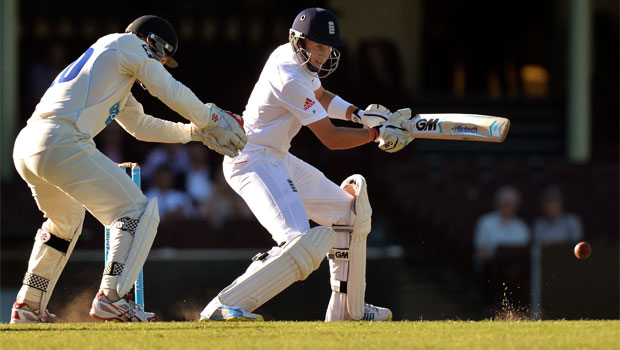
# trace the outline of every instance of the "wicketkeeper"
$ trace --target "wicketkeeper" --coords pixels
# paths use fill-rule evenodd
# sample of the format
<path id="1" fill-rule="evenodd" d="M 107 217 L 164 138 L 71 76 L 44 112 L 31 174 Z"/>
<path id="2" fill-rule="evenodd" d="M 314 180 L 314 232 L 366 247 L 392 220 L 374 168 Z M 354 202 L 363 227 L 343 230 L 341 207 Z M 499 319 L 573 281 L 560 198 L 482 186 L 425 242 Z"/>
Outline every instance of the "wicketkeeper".
<path id="1" fill-rule="evenodd" d="M 201 320 L 263 320 L 262 316 L 252 312 L 296 281 L 302 280 L 318 268 L 325 255 L 329 258 L 332 294 L 326 313 L 326 320 L 391 320 L 392 312 L 388 309 L 365 303 L 366 236 L 371 232 L 371 211 L 364 176 L 351 175 L 339 186 L 325 177 L 322 172 L 289 153 L 291 139 L 306 125 L 328 149 L 347 149 L 378 141 L 381 150 L 396 152 L 413 140 L 400 124 L 412 115 L 409 109 L 393 113 L 381 106 L 373 105 L 363 111 L 323 88 L 320 79 L 335 72 L 341 55 L 335 47 L 343 45 L 337 20 L 331 12 L 318 8 L 309 8 L 298 14 L 290 31 L 289 42 L 276 48 L 269 57 L 249 99 L 243 115 L 249 142 L 238 156 L 225 158 L 223 168 L 228 183 L 245 201 L 263 226 L 269 231 L 277 245 L 269 251 L 256 256 L 246 272 L 218 294 L 205 308 L 200 315 Z M 329 118 L 352 121 L 362 124 L 368 128 L 335 127 Z M 310 229 L 309 218 L 320 225 Z"/>
<path id="2" fill-rule="evenodd" d="M 114 121 L 139 140 L 154 142 L 181 143 L 200 141 L 217 152 L 234 157 L 247 141 L 239 117 L 228 113 L 211 104 L 203 104 L 191 90 L 173 78 L 163 66 L 176 67 L 177 63 L 173 58 L 178 46 L 177 34 L 169 23 L 158 16 L 143 16 L 132 22 L 124 33 L 107 35 L 101 38 L 58 75 L 40 101 L 31 117 L 16 139 L 13 156 L 16 169 L 29 186 L 39 208 L 47 219 L 38 231 L 22 287 L 12 308 L 11 323 L 55 322 L 56 317 L 46 309 L 55 285 L 81 233 L 86 209 L 110 230 L 110 249 L 99 292 L 93 301 L 90 316 L 98 319 L 137 322 L 155 321 L 155 313 L 144 311 L 127 295 L 139 274 L 154 240 L 159 220 L 157 200 L 148 200 L 137 186 L 115 163 L 96 148 L 93 139 L 105 126 Z M 145 114 L 141 104 L 131 95 L 130 90 L 135 82 L 141 83 L 149 92 L 192 123 L 184 124 L 167 121 Z"/>

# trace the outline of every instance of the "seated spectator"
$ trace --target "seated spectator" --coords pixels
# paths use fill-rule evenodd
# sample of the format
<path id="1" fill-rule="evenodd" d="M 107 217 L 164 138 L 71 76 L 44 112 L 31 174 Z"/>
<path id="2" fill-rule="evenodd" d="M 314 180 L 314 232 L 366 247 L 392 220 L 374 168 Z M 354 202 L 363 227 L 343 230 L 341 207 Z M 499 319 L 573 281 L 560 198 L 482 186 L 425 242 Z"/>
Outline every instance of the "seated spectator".
<path id="1" fill-rule="evenodd" d="M 236 193 L 228 185 L 221 169 L 219 169 L 217 178 L 214 185 L 213 193 L 209 200 L 200 209 L 200 216 L 207 219 L 210 226 L 214 228 L 221 228 L 226 222 L 231 220 L 240 221 L 251 221 L 255 220 L 254 216 L 242 198 Z"/>
<path id="2" fill-rule="evenodd" d="M 554 244 L 574 244 L 580 241 L 583 237 L 581 221 L 579 217 L 573 214 L 564 212 L 564 205 L 562 193 L 559 188 L 555 186 L 550 186 L 543 194 L 541 203 L 543 215 L 535 220 L 533 228 L 534 240 L 538 243 L 545 245 Z"/>
<path id="3" fill-rule="evenodd" d="M 212 176 L 208 161 L 209 153 L 207 148 L 200 144 L 195 143 L 188 146 L 189 148 L 189 157 L 190 159 L 189 166 L 185 175 L 185 188 L 192 200 L 196 208 L 202 207 L 211 197 L 213 193 L 214 187 L 211 177 Z"/>
<path id="4" fill-rule="evenodd" d="M 147 155 L 145 160 L 141 165 L 141 172 L 143 183 L 148 187 L 152 185 L 155 174 L 159 167 L 164 165 L 172 171 L 174 176 L 173 187 L 178 188 L 183 188 L 183 180 L 189 167 L 190 159 L 187 145 L 175 143 L 163 143 L 152 149 Z"/>
<path id="5" fill-rule="evenodd" d="M 170 220 L 191 218 L 195 216 L 195 211 L 190 196 L 186 193 L 174 188 L 174 174 L 170 168 L 165 165 L 158 167 L 154 179 L 154 185 L 145 194 L 149 200 L 154 197 L 157 197 L 160 217 L 161 222 Z"/>
<path id="6" fill-rule="evenodd" d="M 516 188 L 506 186 L 498 189 L 495 195 L 495 211 L 481 216 L 476 225 L 474 237 L 474 268 L 475 277 L 481 284 L 483 296 L 486 302 L 498 305 L 526 305 L 528 301 L 529 250 L 528 245 L 530 238 L 529 227 L 517 215 L 520 202 L 520 194 Z"/>
<path id="7" fill-rule="evenodd" d="M 516 216 L 520 202 L 520 194 L 517 189 L 513 187 L 505 186 L 497 190 L 495 197 L 495 204 L 496 210 L 480 217 L 476 225 L 474 237 L 474 258 L 476 265 L 493 260 L 497 247 L 524 247 L 529 243 L 530 237 L 530 233 L 528 227 L 523 220 Z"/>

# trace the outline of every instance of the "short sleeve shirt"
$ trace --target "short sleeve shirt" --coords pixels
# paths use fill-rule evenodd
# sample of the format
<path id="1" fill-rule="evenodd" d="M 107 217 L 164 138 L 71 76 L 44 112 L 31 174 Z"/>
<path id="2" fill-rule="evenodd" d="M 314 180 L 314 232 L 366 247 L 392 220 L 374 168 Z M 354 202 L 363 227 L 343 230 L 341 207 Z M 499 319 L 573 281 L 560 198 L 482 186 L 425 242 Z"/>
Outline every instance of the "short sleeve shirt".
<path id="1" fill-rule="evenodd" d="M 320 79 L 302 68 L 290 44 L 285 44 L 278 47 L 270 56 L 252 92 L 243 115 L 249 142 L 244 149 L 244 152 L 265 148 L 270 148 L 279 153 L 285 154 L 289 150 L 292 138 L 298 133 L 302 126 L 307 125 L 327 117 L 327 112 L 317 100 L 314 93 L 321 85 Z"/>

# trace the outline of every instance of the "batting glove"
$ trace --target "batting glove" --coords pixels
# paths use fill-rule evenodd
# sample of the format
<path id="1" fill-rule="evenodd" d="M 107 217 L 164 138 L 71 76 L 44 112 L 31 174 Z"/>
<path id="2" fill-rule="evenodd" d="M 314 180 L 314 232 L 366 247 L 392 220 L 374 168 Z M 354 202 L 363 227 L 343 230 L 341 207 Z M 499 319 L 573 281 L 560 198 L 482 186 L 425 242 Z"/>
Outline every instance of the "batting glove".
<path id="1" fill-rule="evenodd" d="M 371 128 L 382 124 L 387 121 L 390 114 L 390 110 L 383 106 L 379 104 L 371 104 L 364 111 L 357 109 L 353 112 L 352 117 L 352 121 L 363 125 L 366 127 Z"/>
<path id="2" fill-rule="evenodd" d="M 384 151 L 391 153 L 397 152 L 402 149 L 414 139 L 410 135 L 408 130 L 402 126 L 403 123 L 411 118 L 411 109 L 405 108 L 392 113 L 387 117 L 388 121 L 379 126 L 375 127 L 377 134 L 375 141 L 379 143 L 378 147 Z"/>

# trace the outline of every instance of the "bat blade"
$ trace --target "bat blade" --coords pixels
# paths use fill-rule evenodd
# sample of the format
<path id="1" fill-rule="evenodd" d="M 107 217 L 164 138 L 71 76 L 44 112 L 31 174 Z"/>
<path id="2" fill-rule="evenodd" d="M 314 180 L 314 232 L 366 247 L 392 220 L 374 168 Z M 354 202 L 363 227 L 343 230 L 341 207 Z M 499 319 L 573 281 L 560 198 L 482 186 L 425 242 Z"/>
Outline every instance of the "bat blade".
<path id="1" fill-rule="evenodd" d="M 410 132 L 411 136 L 416 138 L 437 139 L 462 140 L 490 142 L 504 142 L 510 128 L 510 119 L 502 117 L 474 114 L 454 113 L 438 113 L 434 114 L 417 114 L 408 122 L 411 123 Z"/>

